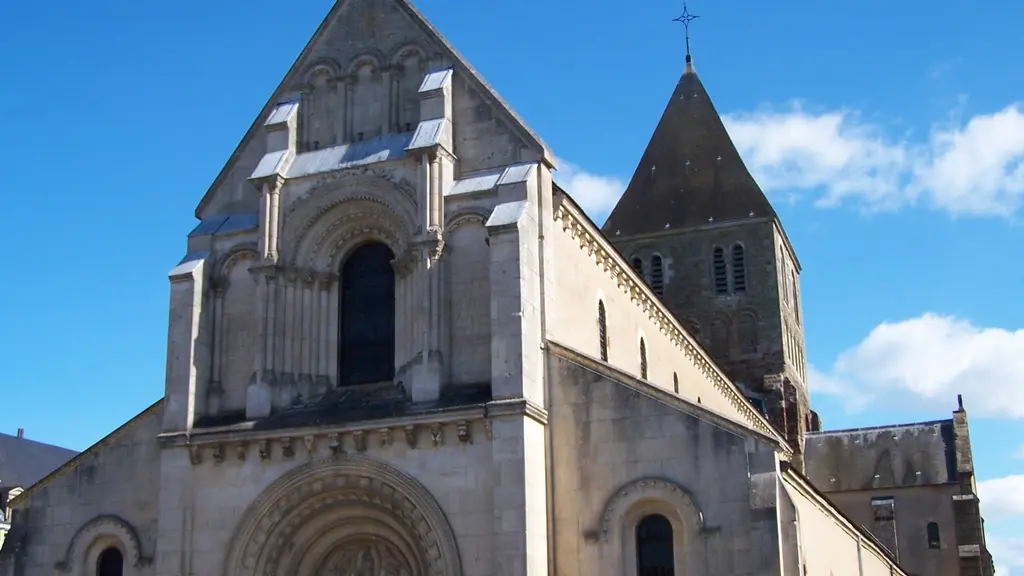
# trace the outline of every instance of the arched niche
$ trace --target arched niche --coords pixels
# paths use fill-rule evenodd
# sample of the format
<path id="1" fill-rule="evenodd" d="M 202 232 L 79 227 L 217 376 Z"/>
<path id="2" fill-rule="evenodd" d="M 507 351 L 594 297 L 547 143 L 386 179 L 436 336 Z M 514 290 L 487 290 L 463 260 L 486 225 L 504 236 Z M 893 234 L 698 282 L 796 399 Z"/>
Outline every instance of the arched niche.
<path id="1" fill-rule="evenodd" d="M 614 573 L 626 576 L 636 576 L 638 563 L 637 533 L 641 523 L 653 516 L 663 516 L 670 524 L 673 544 L 674 576 L 692 576 L 704 573 L 707 565 L 705 539 L 708 533 L 702 513 L 687 490 L 681 486 L 669 480 L 658 478 L 643 478 L 628 483 L 616 491 L 606 502 L 601 514 L 597 534 L 600 550 L 602 566 L 615 567 Z"/>
<path id="2" fill-rule="evenodd" d="M 139 538 L 133 526 L 122 518 L 112 515 L 102 515 L 94 518 L 83 524 L 71 539 L 62 559 L 57 562 L 55 567 L 59 572 L 79 576 L 92 576 L 104 551 L 110 548 L 116 548 L 120 553 L 124 561 L 123 574 L 129 576 L 137 574 L 151 564 L 151 558 L 143 554 Z"/>
<path id="3" fill-rule="evenodd" d="M 461 563 L 454 535 L 442 510 L 426 489 L 412 478 L 385 464 L 365 457 L 340 456 L 310 462 L 290 472 L 270 486 L 248 509 L 233 535 L 224 570 L 225 576 L 253 576 L 259 574 L 289 574 L 295 576 L 311 576 L 339 568 L 344 573 L 393 574 L 397 576 L 461 576 Z"/>

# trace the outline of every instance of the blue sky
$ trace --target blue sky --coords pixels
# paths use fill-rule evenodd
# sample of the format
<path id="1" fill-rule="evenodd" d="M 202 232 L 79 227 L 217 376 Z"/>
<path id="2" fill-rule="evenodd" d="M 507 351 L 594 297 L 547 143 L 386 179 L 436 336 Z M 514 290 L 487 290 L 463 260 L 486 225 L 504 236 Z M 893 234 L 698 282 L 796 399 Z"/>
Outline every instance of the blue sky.
<path id="1" fill-rule="evenodd" d="M 802 288 L 815 405 L 828 428 L 945 418 L 964 394 L 994 554 L 1004 573 L 1024 573 L 1024 430 L 1024 309 L 1017 289 L 1024 277 L 1016 249 L 1024 239 L 1020 220 L 1024 183 L 1024 86 L 1017 55 L 1024 53 L 1024 2 L 992 1 L 965 9 L 949 0 L 779 2 L 692 0 L 694 64 L 750 167 L 775 203 L 803 265 Z M 167 314 L 167 271 L 180 259 L 197 201 L 333 2 L 306 0 L 288 6 L 265 0 L 4 3 L 0 20 L 15 23 L 0 38 L 0 110 L 4 110 L 4 230 L 6 281 L 0 284 L 6 433 L 23 426 L 32 438 L 83 450 L 162 394 Z M 682 68 L 683 38 L 676 0 L 629 3 L 604 0 L 420 0 L 417 5 L 555 151 L 564 167 L 558 177 L 600 222 L 634 169 Z"/>

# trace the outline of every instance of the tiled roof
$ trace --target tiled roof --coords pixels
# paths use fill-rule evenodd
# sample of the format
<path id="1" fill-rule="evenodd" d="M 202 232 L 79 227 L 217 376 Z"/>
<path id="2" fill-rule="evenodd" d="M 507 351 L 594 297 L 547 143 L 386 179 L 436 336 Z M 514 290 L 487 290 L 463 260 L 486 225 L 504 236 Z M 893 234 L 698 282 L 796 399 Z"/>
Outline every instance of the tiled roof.
<path id="1" fill-rule="evenodd" d="M 40 480 L 61 466 L 77 454 L 75 451 L 15 436 L 0 433 L 0 486 L 5 487 L 21 486 L 26 488 Z"/>
<path id="2" fill-rule="evenodd" d="M 610 238 L 755 218 L 776 217 L 773 208 L 745 166 L 712 102 L 692 66 L 687 65 L 626 190 L 602 227 L 602 231 Z"/>

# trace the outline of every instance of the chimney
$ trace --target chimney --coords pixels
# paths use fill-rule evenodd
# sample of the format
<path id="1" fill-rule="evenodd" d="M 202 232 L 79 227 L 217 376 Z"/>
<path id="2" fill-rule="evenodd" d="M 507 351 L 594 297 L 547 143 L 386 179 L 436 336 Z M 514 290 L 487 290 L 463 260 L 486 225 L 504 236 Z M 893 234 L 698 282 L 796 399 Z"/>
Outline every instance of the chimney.
<path id="1" fill-rule="evenodd" d="M 24 437 L 24 428 L 18 428 L 17 431 L 17 438 L 19 439 L 23 439 Z"/>

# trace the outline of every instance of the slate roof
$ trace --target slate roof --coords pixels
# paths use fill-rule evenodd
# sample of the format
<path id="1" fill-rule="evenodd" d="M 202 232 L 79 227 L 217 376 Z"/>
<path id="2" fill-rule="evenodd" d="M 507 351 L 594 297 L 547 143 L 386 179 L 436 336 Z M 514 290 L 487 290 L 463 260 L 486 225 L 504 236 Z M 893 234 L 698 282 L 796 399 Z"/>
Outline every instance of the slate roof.
<path id="1" fill-rule="evenodd" d="M 27 439 L 0 433 L 0 487 L 5 487 L 21 486 L 26 488 L 37 482 L 67 462 L 79 453 L 71 450 Z"/>
<path id="2" fill-rule="evenodd" d="M 776 217 L 773 208 L 745 166 L 709 96 L 691 64 L 688 64 L 624 193 L 602 227 L 602 231 L 611 238 L 753 218 Z"/>
<path id="3" fill-rule="evenodd" d="M 804 449 L 806 473 L 816 487 L 825 492 L 874 489 L 943 484 L 957 481 L 957 468 L 953 420 L 948 419 L 919 423 L 810 433 L 805 438 Z"/>

